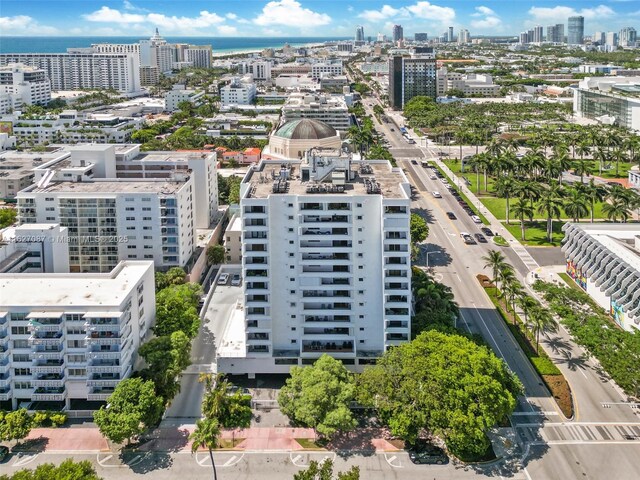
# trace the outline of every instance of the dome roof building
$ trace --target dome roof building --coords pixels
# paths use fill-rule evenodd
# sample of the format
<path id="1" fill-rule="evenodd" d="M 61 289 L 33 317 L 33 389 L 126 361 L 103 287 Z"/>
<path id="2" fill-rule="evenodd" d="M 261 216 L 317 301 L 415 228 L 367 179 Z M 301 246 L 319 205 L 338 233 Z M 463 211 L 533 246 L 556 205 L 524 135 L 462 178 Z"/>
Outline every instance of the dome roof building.
<path id="1" fill-rule="evenodd" d="M 315 147 L 340 149 L 341 145 L 341 140 L 338 132 L 332 127 L 320 121 L 306 118 L 302 118 L 287 122 L 281 126 L 271 135 L 268 148 L 268 151 L 263 152 L 263 156 L 274 158 L 302 158 L 307 150 Z"/>

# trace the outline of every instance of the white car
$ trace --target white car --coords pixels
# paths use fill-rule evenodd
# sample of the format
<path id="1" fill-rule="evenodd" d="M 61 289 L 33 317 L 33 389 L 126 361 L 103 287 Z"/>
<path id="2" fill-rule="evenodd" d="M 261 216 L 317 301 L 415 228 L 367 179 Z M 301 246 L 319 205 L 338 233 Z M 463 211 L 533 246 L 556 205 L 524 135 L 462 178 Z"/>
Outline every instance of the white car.
<path id="1" fill-rule="evenodd" d="M 471 218 L 473 222 L 477 224 L 481 224 L 482 222 L 482 220 L 476 215 L 472 215 Z"/>
<path id="2" fill-rule="evenodd" d="M 217 281 L 217 284 L 220 285 L 226 285 L 229 279 L 229 274 L 227 273 L 221 273 Z"/>
<path id="3" fill-rule="evenodd" d="M 437 178 L 438 177 L 434 174 L 433 174 L 428 177 L 432 180 L 436 180 Z"/>
<path id="4" fill-rule="evenodd" d="M 234 286 L 239 286 L 241 283 L 241 275 L 239 274 L 234 274 L 232 277 L 231 281 L 231 285 Z"/>
<path id="5" fill-rule="evenodd" d="M 441 194 L 437 191 L 433 191 L 432 194 L 434 198 L 442 198 Z"/>

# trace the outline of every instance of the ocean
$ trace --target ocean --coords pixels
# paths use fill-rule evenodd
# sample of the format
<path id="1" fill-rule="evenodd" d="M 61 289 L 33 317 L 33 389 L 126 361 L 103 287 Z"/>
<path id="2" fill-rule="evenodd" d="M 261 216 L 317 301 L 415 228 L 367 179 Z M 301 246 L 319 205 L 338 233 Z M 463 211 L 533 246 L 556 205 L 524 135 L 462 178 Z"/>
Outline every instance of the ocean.
<path id="1" fill-rule="evenodd" d="M 286 42 L 293 46 L 322 43 L 328 41 L 342 40 L 346 38 L 320 37 L 164 37 L 170 43 L 185 43 L 197 45 L 212 45 L 214 56 L 222 53 L 241 52 L 260 50 L 266 48 L 282 48 Z M 67 48 L 89 47 L 95 43 L 137 43 L 142 37 L 107 37 L 103 36 L 89 37 L 26 37 L 0 36 L 0 53 L 66 53 Z"/>

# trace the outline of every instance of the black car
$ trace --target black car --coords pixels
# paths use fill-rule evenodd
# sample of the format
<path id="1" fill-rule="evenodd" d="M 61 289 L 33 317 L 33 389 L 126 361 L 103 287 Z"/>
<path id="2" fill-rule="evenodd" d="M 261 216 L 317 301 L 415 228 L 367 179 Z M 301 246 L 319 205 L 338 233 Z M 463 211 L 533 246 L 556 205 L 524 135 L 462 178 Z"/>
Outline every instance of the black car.
<path id="1" fill-rule="evenodd" d="M 465 212 L 469 215 L 470 215 L 470 216 L 475 214 L 472 209 L 467 206 L 463 208 Z"/>
<path id="2" fill-rule="evenodd" d="M 432 464 L 443 465 L 448 463 L 449 459 L 443 449 L 428 443 L 419 440 L 416 445 L 411 445 L 407 448 L 410 460 L 416 464 Z"/>
<path id="3" fill-rule="evenodd" d="M 457 218 L 453 212 L 449 211 L 445 213 L 447 215 L 449 219 L 454 220 L 458 219 Z"/>
<path id="4" fill-rule="evenodd" d="M 482 227 L 481 230 L 487 237 L 491 237 L 494 236 L 493 232 L 487 227 Z"/>
<path id="5" fill-rule="evenodd" d="M 411 163 L 415 165 L 417 165 L 418 162 L 415 160 L 411 160 Z"/>
<path id="6" fill-rule="evenodd" d="M 3 462 L 9 454 L 9 448 L 5 446 L 0 446 L 0 462 Z"/>
<path id="7" fill-rule="evenodd" d="M 479 243 L 487 243 L 487 241 L 485 237 L 481 233 L 478 233 L 474 234 L 474 236 Z"/>

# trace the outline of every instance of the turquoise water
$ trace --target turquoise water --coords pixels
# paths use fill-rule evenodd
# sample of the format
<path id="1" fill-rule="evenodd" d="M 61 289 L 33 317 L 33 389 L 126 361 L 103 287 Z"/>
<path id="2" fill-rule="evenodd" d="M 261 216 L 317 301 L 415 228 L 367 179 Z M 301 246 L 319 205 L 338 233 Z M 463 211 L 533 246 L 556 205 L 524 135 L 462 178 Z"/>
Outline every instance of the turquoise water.
<path id="1" fill-rule="evenodd" d="M 141 37 L 47 37 L 22 37 L 0 36 L 0 53 L 66 53 L 67 48 L 73 48 L 88 47 L 95 43 L 137 43 Z M 326 41 L 344 40 L 344 38 L 322 37 L 169 37 L 164 38 L 170 43 L 185 43 L 197 45 L 212 45 L 214 54 L 218 53 L 238 51 L 257 50 L 265 48 L 282 48 L 285 43 L 295 46 L 313 43 L 322 43 Z"/>

